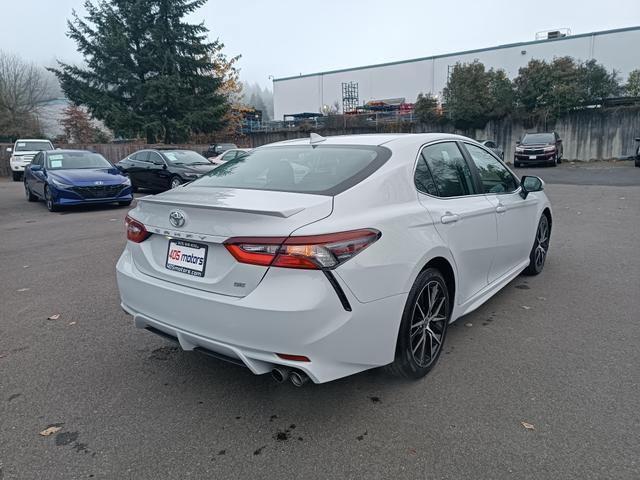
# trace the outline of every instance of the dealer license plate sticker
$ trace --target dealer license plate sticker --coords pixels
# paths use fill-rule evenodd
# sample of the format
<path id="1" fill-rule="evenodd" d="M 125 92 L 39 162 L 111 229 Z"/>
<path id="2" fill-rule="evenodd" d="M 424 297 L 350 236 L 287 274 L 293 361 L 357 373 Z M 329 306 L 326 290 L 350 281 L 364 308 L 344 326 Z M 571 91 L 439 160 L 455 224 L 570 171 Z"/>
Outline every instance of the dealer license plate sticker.
<path id="1" fill-rule="evenodd" d="M 171 239 L 169 243 L 166 262 L 166 268 L 173 271 L 193 276 L 200 277 L 204 276 L 205 270 L 208 246 L 203 244 Z"/>

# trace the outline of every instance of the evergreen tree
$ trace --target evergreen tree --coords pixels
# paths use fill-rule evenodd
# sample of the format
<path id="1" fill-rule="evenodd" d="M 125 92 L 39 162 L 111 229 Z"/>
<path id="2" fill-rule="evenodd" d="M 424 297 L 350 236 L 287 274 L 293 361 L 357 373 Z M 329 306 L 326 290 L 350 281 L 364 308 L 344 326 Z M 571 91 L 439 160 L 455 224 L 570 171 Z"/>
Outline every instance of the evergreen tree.
<path id="1" fill-rule="evenodd" d="M 420 93 L 418 96 L 414 106 L 414 112 L 417 118 L 421 123 L 430 124 L 434 124 L 440 120 L 440 113 L 437 99 L 430 93 L 426 94 Z"/>
<path id="2" fill-rule="evenodd" d="M 224 44 L 206 41 L 208 31 L 203 24 L 189 24 L 183 19 L 204 4 L 207 0 L 105 0 L 94 3 L 88 0 L 84 3 L 88 15 L 83 20 L 74 11 L 72 20 L 68 22 L 68 34 L 76 43 L 87 64 L 82 67 L 59 62 L 59 67 L 52 70 L 57 76 L 66 95 L 74 104 L 86 106 L 92 116 L 103 121 L 118 136 L 132 137 L 145 135 L 148 143 L 155 143 L 159 137 L 166 143 L 185 141 L 192 134 L 209 133 L 221 127 L 221 120 L 228 107 L 225 96 L 219 92 L 223 80 L 215 72 L 215 63 Z"/>
<path id="3" fill-rule="evenodd" d="M 467 64 L 456 64 L 452 71 L 447 86 L 442 90 L 447 112 L 456 127 L 461 129 L 478 128 L 483 128 L 490 118 L 494 107 L 494 103 L 490 85 L 492 76 L 485 69 L 484 65 L 478 61 Z"/>
<path id="4" fill-rule="evenodd" d="M 627 82 L 624 88 L 625 94 L 632 97 L 640 97 L 640 69 L 636 69 L 629 73 Z"/>

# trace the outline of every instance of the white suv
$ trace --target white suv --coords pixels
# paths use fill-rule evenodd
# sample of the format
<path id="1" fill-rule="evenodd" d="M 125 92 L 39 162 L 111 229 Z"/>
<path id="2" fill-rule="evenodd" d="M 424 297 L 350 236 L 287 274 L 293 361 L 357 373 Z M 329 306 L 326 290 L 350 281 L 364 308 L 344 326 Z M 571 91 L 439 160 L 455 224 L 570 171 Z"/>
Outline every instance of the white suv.
<path id="1" fill-rule="evenodd" d="M 9 147 L 7 151 L 12 153 L 10 160 L 10 167 L 12 171 L 13 181 L 21 181 L 25 167 L 30 164 L 34 156 L 41 151 L 55 150 L 52 144 L 49 140 L 43 139 L 18 139 L 15 143 L 13 148 Z"/>

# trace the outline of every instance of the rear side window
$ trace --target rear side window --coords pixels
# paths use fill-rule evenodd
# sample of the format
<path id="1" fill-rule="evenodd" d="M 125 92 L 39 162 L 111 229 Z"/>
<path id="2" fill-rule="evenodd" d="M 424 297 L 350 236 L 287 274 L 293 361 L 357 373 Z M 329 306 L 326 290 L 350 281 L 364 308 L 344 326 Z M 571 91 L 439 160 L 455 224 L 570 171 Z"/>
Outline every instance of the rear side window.
<path id="1" fill-rule="evenodd" d="M 386 162 L 392 153 L 386 148 L 375 146 L 330 145 L 294 145 L 288 146 L 260 148 L 239 156 L 216 168 L 191 184 L 195 187 L 219 187 L 293 192 L 329 195 L 335 195 L 355 185 L 370 175 Z"/>
<path id="2" fill-rule="evenodd" d="M 135 153 L 130 157 L 134 160 L 143 162 L 147 162 L 149 157 L 149 151 L 140 151 Z"/>
<path id="3" fill-rule="evenodd" d="M 423 151 L 418 161 L 414 178 L 415 185 L 418 190 L 433 196 L 439 196 L 439 194 L 436 186 L 428 166 L 426 158 Z"/>
<path id="4" fill-rule="evenodd" d="M 426 193 L 441 197 L 455 197 L 468 195 L 476 193 L 472 175 L 468 165 L 458 147 L 454 142 L 444 142 L 425 147 L 422 151 L 419 163 L 424 162 L 428 168 L 430 174 L 434 185 L 432 189 L 433 193 L 426 191 Z M 416 180 L 417 178 L 418 170 L 416 170 Z"/>

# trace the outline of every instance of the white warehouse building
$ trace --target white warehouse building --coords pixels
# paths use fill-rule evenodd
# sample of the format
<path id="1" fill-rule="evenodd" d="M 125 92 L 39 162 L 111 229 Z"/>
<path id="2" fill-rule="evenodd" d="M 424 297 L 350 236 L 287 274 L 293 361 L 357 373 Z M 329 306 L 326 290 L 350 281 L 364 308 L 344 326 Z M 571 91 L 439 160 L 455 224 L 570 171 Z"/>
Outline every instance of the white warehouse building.
<path id="1" fill-rule="evenodd" d="M 286 115 L 307 112 L 320 112 L 337 102 L 342 105 L 342 83 L 356 82 L 358 90 L 358 103 L 362 105 L 368 101 L 404 97 L 408 103 L 413 103 L 420 92 L 440 96 L 447 82 L 449 71 L 455 63 L 468 63 L 478 60 L 488 68 L 504 69 L 511 78 L 517 77 L 519 69 L 533 59 L 542 59 L 550 61 L 555 57 L 570 56 L 580 61 L 594 59 L 610 70 L 615 69 L 624 81 L 631 71 L 640 67 L 640 26 L 566 36 L 560 32 L 550 32 L 549 37 L 559 37 L 504 45 L 487 48 L 381 64 L 273 79 L 274 105 L 274 118 L 279 121 Z"/>

